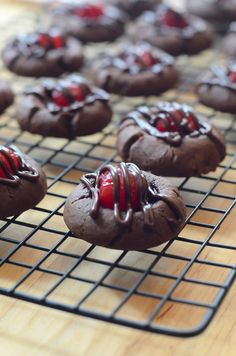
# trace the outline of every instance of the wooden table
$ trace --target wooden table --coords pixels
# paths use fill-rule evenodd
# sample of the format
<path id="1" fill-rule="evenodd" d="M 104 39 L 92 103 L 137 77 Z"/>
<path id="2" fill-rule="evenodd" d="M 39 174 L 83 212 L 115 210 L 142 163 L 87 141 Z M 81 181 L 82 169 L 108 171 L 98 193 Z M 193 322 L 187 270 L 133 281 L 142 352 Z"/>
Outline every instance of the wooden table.
<path id="1" fill-rule="evenodd" d="M 164 336 L 113 325 L 78 316 L 74 316 L 66 313 L 41 307 L 6 297 L 0 297 L 0 334 L 1 354 L 5 356 L 12 355 L 23 356 L 30 355 L 96 355 L 110 356 L 145 355 L 156 355 L 171 356 L 175 355 L 188 356 L 202 356 L 206 355 L 210 356 L 235 355 L 236 335 L 236 285 L 234 285 L 213 321 L 205 332 L 198 336 L 186 339 Z"/>
<path id="2" fill-rule="evenodd" d="M 201 335 L 190 338 L 179 338 L 160 335 L 119 326 L 39 306 L 4 296 L 0 296 L 0 335 L 1 355 L 45 355 L 113 355 L 118 356 L 125 355 L 182 355 L 210 355 L 235 355 L 236 337 L 236 285 L 234 284 L 209 327 Z M 10 8 L 8 4 L 1 4 L 1 10 L 4 14 L 3 22 L 19 12 L 24 6 L 15 1 Z M 227 235 L 236 238 L 233 218 L 230 224 L 226 225 L 221 232 L 222 236 Z M 27 10 L 29 5 L 23 8 Z"/>

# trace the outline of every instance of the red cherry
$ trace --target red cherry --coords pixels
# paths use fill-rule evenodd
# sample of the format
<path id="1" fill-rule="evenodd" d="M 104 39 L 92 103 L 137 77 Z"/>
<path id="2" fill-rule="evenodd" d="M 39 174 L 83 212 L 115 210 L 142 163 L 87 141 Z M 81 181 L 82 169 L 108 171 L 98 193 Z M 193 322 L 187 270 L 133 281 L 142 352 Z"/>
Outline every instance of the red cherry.
<path id="1" fill-rule="evenodd" d="M 80 17 L 85 17 L 84 14 L 84 10 L 81 8 L 78 8 L 74 9 L 74 14 Z"/>
<path id="2" fill-rule="evenodd" d="M 99 178 L 98 187 L 99 185 L 99 198 L 101 206 L 105 208 L 112 209 L 114 208 L 114 185 L 110 171 L 104 171 Z M 129 176 L 131 187 L 131 207 L 138 210 L 141 206 L 138 197 L 138 188 L 136 178 L 133 173 L 129 171 Z M 120 180 L 120 209 L 123 211 L 127 211 L 127 203 L 125 191 L 125 181 L 122 172 L 118 167 L 118 173 Z"/>
<path id="3" fill-rule="evenodd" d="M 52 40 L 54 48 L 63 48 L 64 46 L 64 40 L 62 36 L 56 35 L 54 36 L 52 36 Z"/>
<path id="4" fill-rule="evenodd" d="M 100 5 L 85 5 L 84 7 L 80 7 L 75 9 L 74 12 L 77 16 L 84 18 L 98 19 L 100 17 L 104 15 L 104 6 Z"/>
<path id="5" fill-rule="evenodd" d="M 140 57 L 141 61 L 146 67 L 150 67 L 154 65 L 155 64 L 155 60 L 152 55 L 148 52 L 144 52 Z"/>
<path id="6" fill-rule="evenodd" d="M 198 130 L 198 121 L 193 113 L 188 113 L 187 115 L 180 110 L 175 110 L 174 113 L 175 117 L 178 121 L 181 124 L 185 116 L 185 120 L 187 120 L 188 124 L 188 126 L 191 130 L 192 131 Z M 174 131 L 179 131 L 175 123 L 174 125 L 173 125 L 175 129 Z"/>
<path id="7" fill-rule="evenodd" d="M 75 84 L 72 84 L 69 89 L 70 92 L 73 96 L 76 102 L 77 101 L 84 101 L 85 97 L 85 95 L 82 89 L 82 88 Z"/>
<path id="8" fill-rule="evenodd" d="M 192 114 L 189 114 L 188 119 L 188 124 L 189 128 L 193 131 L 195 131 L 199 129 L 198 124 Z"/>
<path id="9" fill-rule="evenodd" d="M 229 75 L 230 80 L 235 83 L 236 81 L 236 72 L 230 72 Z"/>
<path id="10" fill-rule="evenodd" d="M 66 107 L 70 105 L 70 103 L 68 99 L 59 91 L 58 90 L 54 90 L 52 93 L 52 98 L 55 104 L 56 104 L 60 107 Z"/>
<path id="11" fill-rule="evenodd" d="M 162 20 L 162 22 L 165 26 L 177 28 L 181 28 L 182 29 L 188 27 L 189 24 L 188 23 L 186 19 L 180 14 L 174 11 L 169 9 L 164 16 Z"/>
<path id="12" fill-rule="evenodd" d="M 17 169 L 19 169 L 21 165 L 21 162 L 19 156 L 11 149 L 7 149 L 9 154 L 13 160 L 15 164 Z M 0 152 L 0 161 L 4 163 L 6 166 L 9 173 L 12 174 L 14 173 L 12 169 L 9 161 L 5 156 L 4 154 Z M 4 171 L 0 165 L 0 177 L 3 178 L 8 178 Z"/>
<path id="13" fill-rule="evenodd" d="M 168 116 L 168 117 L 164 119 L 160 118 L 157 120 L 156 125 L 157 130 L 159 130 L 161 132 L 177 132 L 178 130 L 178 128 L 176 124 L 174 119 L 170 116 Z M 166 119 L 168 122 L 168 124 L 165 123 Z"/>
<path id="14" fill-rule="evenodd" d="M 167 132 L 167 128 L 165 123 L 163 119 L 162 120 L 161 118 L 157 120 L 156 125 L 157 130 L 161 132 Z"/>
<path id="15" fill-rule="evenodd" d="M 180 125 L 181 124 L 183 120 L 185 115 L 181 111 L 175 110 L 173 113 L 175 117 L 174 119 L 171 115 L 165 118 L 161 118 L 157 119 L 156 124 L 155 124 L 157 129 L 161 132 L 178 132 L 179 130 L 178 126 L 176 123 L 176 118 Z M 194 115 L 195 114 L 187 114 L 189 115 L 185 117 L 188 123 L 188 127 L 190 131 L 195 131 L 199 129 L 198 121 Z M 165 123 L 167 119 L 168 123 Z"/>
<path id="16" fill-rule="evenodd" d="M 41 47 L 46 48 L 50 45 L 50 39 L 48 35 L 44 34 L 40 34 L 38 38 L 38 43 Z"/>
<path id="17" fill-rule="evenodd" d="M 181 111 L 177 110 L 176 110 L 174 111 L 173 112 L 173 113 L 178 122 L 180 122 L 180 124 L 183 118 L 183 113 Z"/>
<path id="18" fill-rule="evenodd" d="M 178 132 L 178 128 L 174 119 L 175 118 L 169 117 L 169 119 L 168 120 L 171 127 L 171 131 L 174 132 Z M 181 123 L 181 120 L 180 121 Z"/>

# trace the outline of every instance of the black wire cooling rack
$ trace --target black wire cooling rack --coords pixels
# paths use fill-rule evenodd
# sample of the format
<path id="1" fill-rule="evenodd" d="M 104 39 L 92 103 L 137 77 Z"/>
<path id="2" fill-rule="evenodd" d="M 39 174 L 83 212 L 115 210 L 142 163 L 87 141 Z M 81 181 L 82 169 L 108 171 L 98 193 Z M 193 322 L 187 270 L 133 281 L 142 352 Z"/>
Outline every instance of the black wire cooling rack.
<path id="1" fill-rule="evenodd" d="M 236 119 L 229 115 L 217 113 L 200 105 L 193 93 L 192 84 L 201 70 L 214 60 L 222 60 L 214 51 L 208 51 L 192 59 L 180 58 L 178 64 L 182 73 L 182 84 L 176 89 L 170 91 L 162 96 L 161 100 L 174 100 L 189 103 L 220 127 L 225 130 L 228 146 L 227 157 L 215 172 L 202 177 L 186 179 L 180 178 L 172 180 L 179 188 L 185 200 L 189 213 L 185 228 L 176 239 L 148 251 L 126 253 L 94 246 L 76 238 L 68 231 L 63 221 L 63 205 L 68 194 L 75 188 L 81 175 L 85 172 L 91 172 L 103 163 L 120 161 L 114 148 L 115 140 L 115 127 L 111 125 L 102 132 L 95 135 L 71 141 L 64 139 L 45 138 L 20 131 L 14 118 L 14 108 L 9 109 L 0 122 L 0 144 L 13 143 L 39 161 L 43 166 L 48 178 L 48 192 L 46 198 L 36 207 L 18 216 L 0 221 L 0 293 L 4 295 L 49 307 L 113 323 L 149 331 L 179 336 L 191 336 L 199 333 L 205 329 L 218 309 L 234 280 L 236 273 L 235 199 L 236 193 Z M 24 32 L 34 27 L 35 19 L 33 14 L 26 14 L 22 12 L 9 20 L 8 24 L 1 27 L 2 38 L 8 38 L 15 33 Z M 144 102 L 153 103 L 157 98 L 128 99 L 116 97 L 112 98 L 115 115 L 115 122 L 134 106 Z M 16 77 L 1 67 L 1 78 L 8 78 L 20 96 L 26 84 L 32 84 L 32 80 Z"/>

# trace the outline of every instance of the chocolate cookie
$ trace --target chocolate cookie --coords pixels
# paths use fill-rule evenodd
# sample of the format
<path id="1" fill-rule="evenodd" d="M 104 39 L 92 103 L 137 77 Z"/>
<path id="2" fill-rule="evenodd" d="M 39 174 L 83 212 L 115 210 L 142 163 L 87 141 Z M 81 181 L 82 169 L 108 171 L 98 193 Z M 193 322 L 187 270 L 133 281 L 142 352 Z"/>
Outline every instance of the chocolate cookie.
<path id="1" fill-rule="evenodd" d="M 0 194 L 1 198 L 0 207 L 0 219 L 11 216 L 20 214 L 26 210 L 32 208 L 42 200 L 47 190 L 46 177 L 42 169 L 37 163 L 14 146 L 4 147 L 6 146 L 0 146 Z"/>
<path id="2" fill-rule="evenodd" d="M 2 114 L 5 110 L 7 108 L 12 104 L 14 100 L 14 96 L 13 92 L 10 87 L 6 82 L 1 80 L 0 83 L 0 114 Z"/>
<path id="3" fill-rule="evenodd" d="M 83 57 L 81 45 L 76 39 L 62 36 L 57 30 L 52 30 L 48 33 L 40 32 L 36 32 L 25 35 L 19 36 L 8 44 L 7 45 L 3 52 L 3 60 L 8 69 L 19 75 L 26 76 L 40 77 L 43 76 L 57 77 L 66 72 L 71 72 L 79 69 L 83 62 Z"/>
<path id="4" fill-rule="evenodd" d="M 117 94 L 129 96 L 150 95 L 157 95 L 173 87 L 177 81 L 178 77 L 178 73 L 174 64 L 174 60 L 171 56 L 159 49 L 157 49 L 146 43 L 144 44 L 131 45 L 127 45 L 126 48 L 115 54 L 103 53 L 98 59 L 93 62 L 93 68 L 92 70 L 94 79 L 97 85 L 110 92 Z"/>
<path id="5" fill-rule="evenodd" d="M 91 42 L 96 42 L 113 41 L 123 34 L 125 23 L 125 14 L 115 7 L 103 4 L 104 5 L 83 2 L 82 4 L 74 5 L 65 5 L 60 7 L 56 7 L 53 12 L 52 25 L 61 29 L 64 34 L 74 36 L 84 43 Z"/>
<path id="6" fill-rule="evenodd" d="M 236 22 L 232 22 L 230 25 L 228 32 L 226 36 L 223 41 L 223 49 L 226 54 L 231 57 L 236 58 Z"/>
<path id="7" fill-rule="evenodd" d="M 160 3 L 160 0 L 109 0 L 109 3 L 116 6 L 126 13 L 131 19 L 133 19 L 137 17 L 146 11 L 151 10 Z"/>
<path id="8" fill-rule="evenodd" d="M 219 130 L 213 127 L 207 119 L 200 115 L 196 115 L 188 105 L 175 103 L 161 102 L 151 106 L 141 106 L 126 116 L 122 122 L 118 132 L 117 147 L 120 154 L 124 160 L 133 162 L 143 169 L 159 175 L 170 176 L 185 176 L 183 177 L 197 176 L 204 174 L 216 169 L 217 165 L 225 158 L 225 145 L 223 133 Z"/>
<path id="9" fill-rule="evenodd" d="M 220 111 L 236 114 L 236 67 L 235 63 L 230 61 L 225 67 L 216 64 L 211 66 L 210 70 L 203 74 L 199 81 L 196 90 L 198 95 L 201 103 Z"/>
<path id="10" fill-rule="evenodd" d="M 165 51 L 175 56 L 183 54 L 193 55 L 198 53 L 201 51 L 206 49 L 211 46 L 213 39 L 213 34 L 210 28 L 202 19 L 192 16 L 178 13 L 165 5 L 162 4 L 157 7 L 155 11 L 149 12 L 145 12 L 142 16 L 137 19 L 136 26 L 132 35 L 133 39 L 136 41 L 146 41 L 157 47 L 159 47 Z"/>
<path id="11" fill-rule="evenodd" d="M 175 237 L 179 232 L 183 226 L 186 216 L 185 206 L 182 199 L 179 194 L 178 190 L 165 179 L 140 170 L 137 166 L 131 163 L 120 163 L 117 168 L 111 165 L 106 165 L 93 174 L 87 174 L 81 178 L 81 182 L 68 198 L 65 205 L 64 216 L 65 222 L 70 230 L 78 237 L 96 245 L 117 249 L 130 250 L 141 250 L 153 247 L 161 244 Z"/>
<path id="12" fill-rule="evenodd" d="M 112 116 L 112 112 L 109 105 L 109 95 L 104 91 L 95 87 L 90 86 L 88 82 L 83 78 L 77 75 L 71 75 L 64 79 L 58 80 L 46 80 L 38 87 L 28 91 L 25 98 L 18 106 L 16 115 L 21 129 L 44 136 L 63 137 L 72 139 L 78 136 L 82 136 L 92 134 L 101 130 L 110 122 Z"/>
<path id="13" fill-rule="evenodd" d="M 198 16 L 205 18 L 206 20 L 229 21 L 236 20 L 236 0 L 206 0 L 202 1 L 191 0 L 187 0 L 186 2 L 187 10 L 191 13 Z"/>

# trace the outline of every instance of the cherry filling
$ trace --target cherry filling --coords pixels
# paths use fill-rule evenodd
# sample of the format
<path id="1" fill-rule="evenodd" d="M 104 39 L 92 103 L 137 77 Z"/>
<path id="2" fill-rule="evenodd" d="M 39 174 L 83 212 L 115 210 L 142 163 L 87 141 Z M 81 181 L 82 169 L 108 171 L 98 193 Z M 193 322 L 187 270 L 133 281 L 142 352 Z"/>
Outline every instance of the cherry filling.
<path id="1" fill-rule="evenodd" d="M 169 113 L 167 112 L 160 113 L 155 121 L 155 126 L 157 130 L 164 133 L 165 132 L 175 132 L 179 133 L 183 131 L 187 134 L 190 132 L 193 132 L 199 130 L 199 125 L 198 121 L 196 117 L 193 113 L 187 112 L 187 113 L 182 110 L 172 110 L 174 111 Z"/>
<path id="2" fill-rule="evenodd" d="M 100 18 L 100 17 L 104 15 L 104 6 L 102 5 L 91 5 L 93 4 L 88 5 L 84 4 L 86 5 L 79 7 L 74 10 L 74 14 L 82 18 L 86 18 L 96 20 Z"/>
<path id="3" fill-rule="evenodd" d="M 66 107 L 70 105 L 70 101 L 68 99 L 64 94 L 64 93 L 58 90 L 53 90 L 52 94 L 51 95 L 54 103 L 60 107 Z"/>
<path id="4" fill-rule="evenodd" d="M 127 163 L 121 162 L 117 167 L 113 167 L 110 165 L 103 166 L 100 170 L 92 174 L 87 174 L 81 177 L 81 181 L 89 190 L 92 201 L 90 212 L 91 217 L 95 219 L 99 216 L 99 211 L 100 207 L 107 209 L 113 210 L 114 217 L 117 223 L 128 227 L 132 221 L 135 211 L 141 211 L 143 215 L 145 225 L 150 227 L 154 225 L 154 215 L 152 211 L 152 203 L 156 202 L 158 199 L 162 199 L 158 192 L 158 189 L 151 186 L 142 171 L 137 166 L 132 163 Z"/>
<path id="5" fill-rule="evenodd" d="M 168 26 L 166 27 L 178 28 L 183 29 L 189 26 L 189 24 L 187 20 L 184 16 L 179 13 L 178 13 L 171 9 L 166 9 L 165 13 L 164 13 L 161 21 L 163 25 Z"/>
<path id="6" fill-rule="evenodd" d="M 234 83 L 236 83 L 236 72 L 230 72 L 229 75 L 230 80 Z"/>
<path id="7" fill-rule="evenodd" d="M 73 102 L 81 102 L 85 100 L 85 94 L 83 90 L 79 85 L 72 83 L 71 85 L 66 88 L 58 89 L 54 89 L 51 94 L 52 99 L 54 103 L 60 107 L 66 107 L 70 106 Z"/>
<path id="8" fill-rule="evenodd" d="M 72 84 L 69 89 L 75 101 L 83 101 L 85 98 L 85 94 L 81 87 L 75 84 Z"/>
<path id="9" fill-rule="evenodd" d="M 12 165 L 9 158 L 8 159 L 7 154 L 13 161 L 16 167 L 16 170 L 19 170 L 21 166 L 21 160 L 19 156 L 11 149 L 9 148 L 5 148 L 6 153 L 6 157 L 3 152 L 0 151 L 0 178 L 9 178 L 9 177 L 6 173 L 3 167 L 4 165 L 9 174 L 11 175 L 15 173 L 12 168 Z"/>
<path id="10" fill-rule="evenodd" d="M 112 209 L 114 208 L 114 188 L 115 190 L 114 184 L 111 173 L 107 170 L 102 173 L 101 174 L 98 181 L 99 193 L 99 197 L 100 205 L 105 208 Z M 131 190 L 131 205 L 132 209 L 137 210 L 141 209 L 141 204 L 139 198 L 138 186 L 136 178 L 134 173 L 129 170 L 129 178 Z M 126 186 L 124 177 L 120 168 L 117 169 L 120 183 L 119 192 L 120 200 L 119 202 L 121 211 L 127 211 L 128 208 L 127 203 L 127 199 Z"/>
<path id="11" fill-rule="evenodd" d="M 147 52 L 143 52 L 137 59 L 137 60 L 140 64 L 145 66 L 146 67 L 152 67 L 155 63 L 156 65 L 157 60 L 153 57 L 151 53 L 146 51 Z"/>
<path id="12" fill-rule="evenodd" d="M 63 37 L 56 33 L 49 34 L 43 33 L 33 33 L 23 38 L 20 42 L 20 44 L 22 40 L 24 44 L 29 48 L 33 50 L 37 48 L 38 47 L 42 48 L 46 51 L 50 49 L 55 49 L 64 48 L 65 46 L 65 42 L 63 38 Z"/>
<path id="13" fill-rule="evenodd" d="M 55 34 L 47 35 L 49 34 L 39 34 L 38 37 L 37 42 L 39 45 L 40 46 L 44 48 L 56 48 L 54 49 L 62 48 L 65 46 L 65 42 L 62 36 Z"/>
<path id="14" fill-rule="evenodd" d="M 229 79 L 230 79 L 231 82 L 236 83 L 236 66 L 233 64 L 231 64 L 228 68 L 227 74 Z"/>
<path id="15" fill-rule="evenodd" d="M 158 62 L 159 62 L 159 60 L 153 57 L 151 53 L 147 51 L 144 51 L 144 52 L 140 54 L 132 53 L 125 53 L 123 58 L 126 63 L 130 66 L 133 67 L 131 66 L 135 65 L 142 68 L 149 68 L 151 67 Z"/>
<path id="16" fill-rule="evenodd" d="M 44 34 L 39 34 L 37 37 L 36 43 L 41 47 L 45 48 L 49 47 L 50 43 L 50 39 L 48 35 Z"/>

